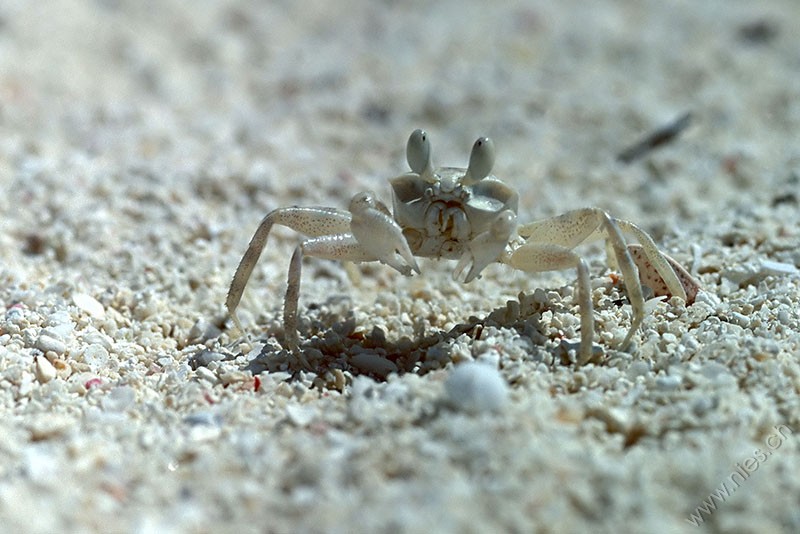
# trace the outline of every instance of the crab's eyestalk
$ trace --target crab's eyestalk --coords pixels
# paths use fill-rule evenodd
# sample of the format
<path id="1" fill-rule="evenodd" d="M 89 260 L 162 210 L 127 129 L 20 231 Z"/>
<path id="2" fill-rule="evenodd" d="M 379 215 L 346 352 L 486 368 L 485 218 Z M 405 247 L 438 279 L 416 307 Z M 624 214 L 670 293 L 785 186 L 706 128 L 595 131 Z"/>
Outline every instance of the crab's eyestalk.
<path id="1" fill-rule="evenodd" d="M 462 185 L 470 186 L 476 183 L 483 179 L 490 174 L 495 160 L 495 154 L 494 145 L 491 139 L 487 137 L 481 137 L 476 140 L 473 146 L 470 157 L 468 168 L 464 176 L 461 181 Z"/>
<path id="2" fill-rule="evenodd" d="M 428 135 L 423 129 L 416 129 L 411 135 L 408 140 L 406 153 L 408 163 L 412 171 L 424 177 L 432 176 L 433 167 L 432 164 L 432 151 Z"/>

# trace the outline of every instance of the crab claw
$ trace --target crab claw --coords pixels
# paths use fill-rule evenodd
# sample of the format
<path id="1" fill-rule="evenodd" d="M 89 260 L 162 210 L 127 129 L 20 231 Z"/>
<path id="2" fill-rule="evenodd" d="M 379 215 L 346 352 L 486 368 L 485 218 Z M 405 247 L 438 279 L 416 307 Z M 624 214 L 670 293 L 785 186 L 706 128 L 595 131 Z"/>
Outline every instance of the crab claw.
<path id="1" fill-rule="evenodd" d="M 479 275 L 486 266 L 498 260 L 507 245 L 516 225 L 516 214 L 510 210 L 505 210 L 498 215 L 491 225 L 488 231 L 481 233 L 470 241 L 468 248 L 461 257 L 453 273 L 453 278 L 457 280 L 471 261 L 471 267 L 464 279 L 464 283 L 469 282 Z"/>
<path id="2" fill-rule="evenodd" d="M 365 252 L 373 256 L 379 261 L 392 267 L 405 275 L 410 275 L 412 271 L 419 274 L 420 270 L 399 225 L 395 222 L 386 206 L 375 198 L 374 194 L 370 192 L 364 192 L 356 195 L 352 198 L 349 208 L 352 216 L 351 225 L 351 232 Z"/>

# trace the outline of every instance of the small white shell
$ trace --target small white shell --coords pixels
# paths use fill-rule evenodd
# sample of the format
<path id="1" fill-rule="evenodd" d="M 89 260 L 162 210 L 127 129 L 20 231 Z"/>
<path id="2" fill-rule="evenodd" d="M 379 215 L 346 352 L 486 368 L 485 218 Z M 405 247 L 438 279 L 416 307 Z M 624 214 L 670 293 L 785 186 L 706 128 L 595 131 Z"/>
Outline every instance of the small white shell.
<path id="1" fill-rule="evenodd" d="M 487 364 L 476 362 L 466 362 L 456 366 L 446 380 L 445 385 L 446 396 L 448 403 L 457 409 L 471 413 L 498 411 L 505 407 L 509 399 L 509 392 L 507 383 L 497 369 Z"/>

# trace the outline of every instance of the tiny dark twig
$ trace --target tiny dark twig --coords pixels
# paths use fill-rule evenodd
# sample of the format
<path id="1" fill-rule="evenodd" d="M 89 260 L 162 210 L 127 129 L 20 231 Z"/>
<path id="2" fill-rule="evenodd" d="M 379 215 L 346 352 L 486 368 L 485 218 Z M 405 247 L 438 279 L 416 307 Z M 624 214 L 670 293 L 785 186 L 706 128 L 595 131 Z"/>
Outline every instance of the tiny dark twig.
<path id="1" fill-rule="evenodd" d="M 677 119 L 667 125 L 655 130 L 640 141 L 624 150 L 618 154 L 617 159 L 622 162 L 628 164 L 642 157 L 651 151 L 671 141 L 690 125 L 692 116 L 691 112 L 686 112 Z"/>

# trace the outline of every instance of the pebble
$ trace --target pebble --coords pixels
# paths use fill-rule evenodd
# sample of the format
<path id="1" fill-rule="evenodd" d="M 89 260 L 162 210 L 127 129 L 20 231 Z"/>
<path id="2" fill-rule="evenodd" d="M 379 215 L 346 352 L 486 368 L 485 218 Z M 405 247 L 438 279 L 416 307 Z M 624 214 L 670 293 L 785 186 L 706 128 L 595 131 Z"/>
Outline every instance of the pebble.
<path id="1" fill-rule="evenodd" d="M 715 380 L 722 376 L 729 374 L 728 368 L 722 364 L 718 362 L 714 361 L 709 361 L 704 364 L 700 369 L 702 375 L 711 380 Z"/>
<path id="2" fill-rule="evenodd" d="M 657 388 L 663 391 L 669 391 L 676 390 L 681 387 L 682 381 L 682 377 L 675 375 L 661 375 L 656 377 L 655 382 Z"/>
<path id="3" fill-rule="evenodd" d="M 102 304 L 90 295 L 83 293 L 77 293 L 73 295 L 73 302 L 77 307 L 85 312 L 93 318 L 101 319 L 105 318 L 105 310 Z"/>
<path id="4" fill-rule="evenodd" d="M 376 354 L 368 352 L 364 352 L 355 355 L 350 358 L 350 362 L 356 367 L 363 372 L 370 373 L 383 378 L 387 377 L 390 373 L 397 372 L 398 369 L 395 363 Z"/>
<path id="5" fill-rule="evenodd" d="M 194 413 L 184 417 L 184 422 L 191 426 L 203 425 L 210 426 L 218 426 L 221 424 L 221 420 L 218 415 L 207 411 Z"/>
<path id="6" fill-rule="evenodd" d="M 81 336 L 81 339 L 86 345 L 97 344 L 110 351 L 112 347 L 113 340 L 109 336 L 97 331 L 89 331 Z"/>
<path id="7" fill-rule="evenodd" d="M 791 315 L 789 311 L 785 309 L 780 309 L 776 316 L 777 320 L 784 326 L 789 326 L 791 319 Z"/>
<path id="8" fill-rule="evenodd" d="M 48 315 L 46 319 L 47 325 L 50 327 L 58 327 L 64 325 L 68 325 L 72 326 L 73 324 L 71 317 L 68 311 L 64 310 L 59 310 L 61 311 L 56 311 Z"/>
<path id="9" fill-rule="evenodd" d="M 218 438 L 222 432 L 222 419 L 217 415 L 210 412 L 199 412 L 184 417 L 183 422 L 189 425 L 187 437 L 192 441 L 197 442 L 212 441 Z"/>
<path id="10" fill-rule="evenodd" d="M 746 328 L 750 325 L 750 318 L 743 314 L 738 312 L 733 311 L 735 312 L 731 312 L 729 317 L 730 321 L 739 326 Z"/>
<path id="11" fill-rule="evenodd" d="M 21 329 L 29 326 L 30 322 L 26 317 L 25 311 L 22 307 L 18 306 L 12 306 L 6 311 L 5 318 L 7 325 L 13 325 Z"/>
<path id="12" fill-rule="evenodd" d="M 17 390 L 21 397 L 26 397 L 31 394 L 34 388 L 33 385 L 34 373 L 22 373 L 17 384 Z"/>
<path id="13" fill-rule="evenodd" d="M 40 441 L 61 436 L 76 423 L 72 419 L 64 415 L 50 414 L 41 414 L 30 418 L 32 419 L 24 424 L 29 433 L 31 441 Z"/>
<path id="14" fill-rule="evenodd" d="M 509 400 L 509 389 L 503 377 L 497 369 L 487 364 L 476 362 L 468 362 L 457 365 L 452 371 L 445 382 L 446 401 L 454 408 L 470 413 L 495 412 L 504 408 Z"/>
<path id="15" fill-rule="evenodd" d="M 206 367 L 198 367 L 195 371 L 196 376 L 200 379 L 208 382 L 213 385 L 217 383 L 218 379 L 217 375 Z"/>
<path id="16" fill-rule="evenodd" d="M 765 259 L 760 259 L 760 272 L 766 275 L 780 276 L 785 275 L 795 275 L 800 272 L 795 265 L 788 263 L 769 260 Z"/>
<path id="17" fill-rule="evenodd" d="M 727 269 L 722 272 L 722 277 L 736 284 L 741 287 L 748 285 L 754 285 L 768 276 L 785 276 L 798 275 L 798 268 L 792 264 L 763 259 L 758 260 L 760 261 L 741 264 Z"/>
<path id="18" fill-rule="evenodd" d="M 197 343 L 202 343 L 206 341 L 220 336 L 222 332 L 217 326 L 204 319 L 201 318 L 192 326 L 188 333 L 187 338 L 189 341 Z"/>
<path id="19" fill-rule="evenodd" d="M 38 356 L 35 358 L 34 373 L 38 381 L 43 384 L 46 383 L 55 378 L 57 372 L 55 368 L 45 356 Z"/>
<path id="20" fill-rule="evenodd" d="M 47 325 L 41 332 L 42 335 L 47 335 L 63 341 L 68 339 L 74 334 L 75 324 L 68 313 L 64 311 L 51 313 L 47 318 Z"/>
<path id="21" fill-rule="evenodd" d="M 635 378 L 639 376 L 647 376 L 650 372 L 650 365 L 645 361 L 637 360 L 632 362 L 627 371 L 629 378 Z"/>
<path id="22" fill-rule="evenodd" d="M 187 436 L 189 441 L 196 442 L 204 442 L 216 440 L 222 434 L 222 427 L 218 424 L 209 425 L 207 424 L 196 424 L 189 427 Z"/>
<path id="23" fill-rule="evenodd" d="M 208 367 L 209 364 L 213 362 L 218 362 L 225 359 L 225 355 L 218 352 L 207 349 L 204 349 L 192 355 L 189 359 L 189 365 L 194 369 L 201 367 Z"/>
<path id="24" fill-rule="evenodd" d="M 62 341 L 54 337 L 47 334 L 42 334 L 36 339 L 35 347 L 45 353 L 51 351 L 57 354 L 63 354 L 66 350 L 66 344 Z"/>

